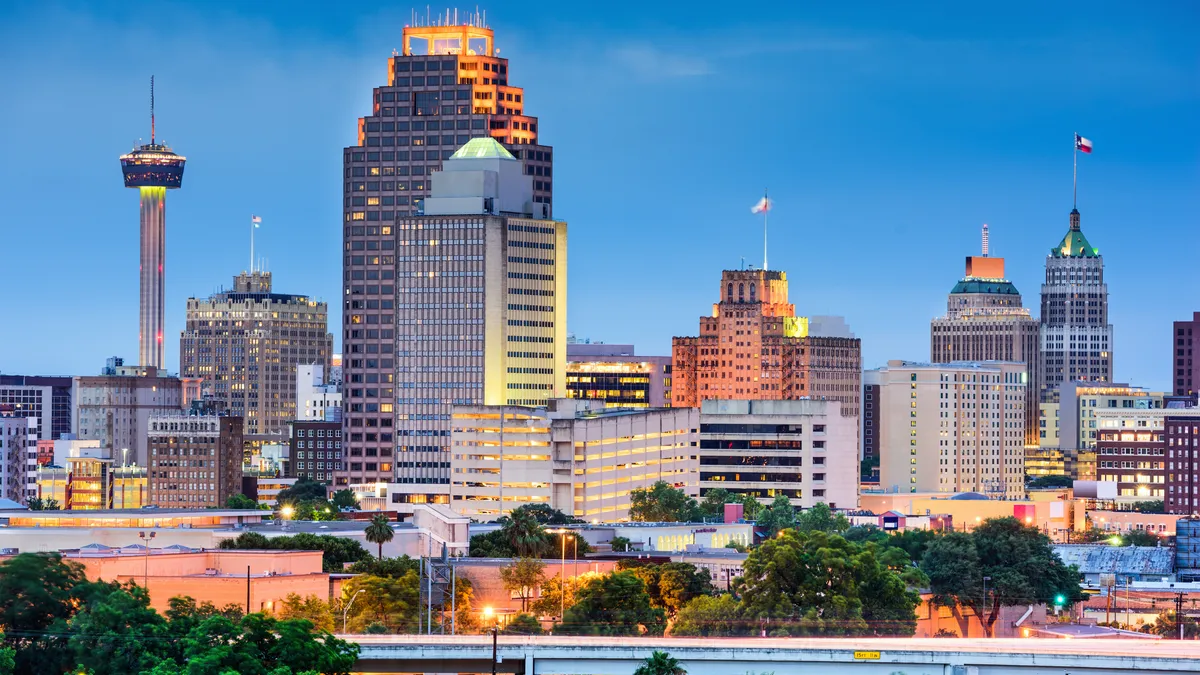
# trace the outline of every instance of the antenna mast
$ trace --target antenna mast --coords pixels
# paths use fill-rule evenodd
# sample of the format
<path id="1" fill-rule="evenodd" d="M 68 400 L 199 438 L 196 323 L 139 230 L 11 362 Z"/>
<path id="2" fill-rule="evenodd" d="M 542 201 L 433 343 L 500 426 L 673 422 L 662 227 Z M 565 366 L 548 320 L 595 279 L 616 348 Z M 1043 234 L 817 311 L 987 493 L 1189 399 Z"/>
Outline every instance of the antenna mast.
<path id="1" fill-rule="evenodd" d="M 989 257 L 989 232 L 988 225 L 985 223 L 982 228 L 982 257 Z"/>
<path id="2" fill-rule="evenodd" d="M 155 125 L 154 102 L 154 76 L 152 75 L 150 79 L 150 105 L 151 127 L 151 145 L 155 145 Z"/>

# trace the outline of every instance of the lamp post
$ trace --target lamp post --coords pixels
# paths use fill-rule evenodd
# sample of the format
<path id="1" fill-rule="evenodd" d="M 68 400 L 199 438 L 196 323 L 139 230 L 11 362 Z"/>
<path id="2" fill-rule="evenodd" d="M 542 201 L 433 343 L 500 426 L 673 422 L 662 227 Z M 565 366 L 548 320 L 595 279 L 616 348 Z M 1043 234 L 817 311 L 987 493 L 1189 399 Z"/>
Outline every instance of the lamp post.
<path id="1" fill-rule="evenodd" d="M 291 517 L 294 513 L 294 508 L 289 505 L 284 505 L 280 511 L 283 520 L 282 522 L 281 529 L 286 530 L 287 528 L 287 522 Z"/>
<path id="2" fill-rule="evenodd" d="M 156 535 L 155 531 L 150 531 L 147 535 L 147 531 L 140 531 L 138 536 L 144 543 L 145 548 L 144 565 L 144 580 L 143 587 L 148 591 L 148 564 L 150 552 L 149 544 L 152 542 Z"/>
<path id="3" fill-rule="evenodd" d="M 491 629 L 493 640 L 492 663 L 492 675 L 497 675 L 498 651 L 498 628 L 494 625 Z"/>
<path id="4" fill-rule="evenodd" d="M 364 589 L 359 589 L 350 599 L 343 611 L 343 634 L 347 634 L 348 613 L 354 601 L 358 595 L 364 592 Z"/>
<path id="5" fill-rule="evenodd" d="M 565 568 L 565 545 L 568 537 L 571 536 L 566 530 L 557 530 L 560 535 L 561 549 L 560 572 L 560 624 L 565 618 L 565 597 L 566 591 Z"/>

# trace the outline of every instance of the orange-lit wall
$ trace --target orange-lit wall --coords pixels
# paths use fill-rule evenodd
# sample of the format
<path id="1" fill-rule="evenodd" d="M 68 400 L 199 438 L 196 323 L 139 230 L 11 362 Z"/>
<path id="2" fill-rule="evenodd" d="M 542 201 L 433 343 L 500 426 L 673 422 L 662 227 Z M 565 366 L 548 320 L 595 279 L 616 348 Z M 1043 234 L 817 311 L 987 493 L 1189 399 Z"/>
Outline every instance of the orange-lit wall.
<path id="1" fill-rule="evenodd" d="M 966 258 L 966 265 L 965 276 L 989 279 L 1004 279 L 1004 258 L 981 257 L 977 256 L 970 256 Z"/>

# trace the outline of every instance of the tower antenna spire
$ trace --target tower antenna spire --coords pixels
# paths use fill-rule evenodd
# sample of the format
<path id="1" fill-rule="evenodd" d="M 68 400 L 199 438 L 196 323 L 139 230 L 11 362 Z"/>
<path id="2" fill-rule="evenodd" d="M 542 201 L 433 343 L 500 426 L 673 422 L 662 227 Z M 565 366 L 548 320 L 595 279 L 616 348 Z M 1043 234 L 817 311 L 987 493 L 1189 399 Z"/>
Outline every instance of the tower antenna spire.
<path id="1" fill-rule="evenodd" d="M 151 145 L 155 145 L 155 124 L 154 101 L 154 76 L 151 74 L 150 83 L 150 105 L 151 127 Z"/>
<path id="2" fill-rule="evenodd" d="M 989 230 L 988 226 L 985 222 L 982 227 L 982 257 L 989 257 Z"/>

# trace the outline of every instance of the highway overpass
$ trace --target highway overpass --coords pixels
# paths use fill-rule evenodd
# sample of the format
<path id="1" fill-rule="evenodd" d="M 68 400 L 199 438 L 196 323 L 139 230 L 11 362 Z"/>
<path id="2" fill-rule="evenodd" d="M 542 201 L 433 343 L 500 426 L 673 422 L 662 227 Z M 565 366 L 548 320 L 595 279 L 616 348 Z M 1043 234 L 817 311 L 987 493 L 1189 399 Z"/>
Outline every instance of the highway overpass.
<path id="1" fill-rule="evenodd" d="M 666 651 L 681 661 L 689 675 L 817 675 L 844 673 L 855 675 L 1121 675 L 1129 673 L 1200 673 L 1200 641 L 1079 639 L 831 638 L 668 638 L 514 637 L 499 636 L 497 672 L 527 675 L 630 675 L 654 649 Z M 492 636 L 342 635 L 362 646 L 357 673 L 490 673 L 492 669 Z"/>

